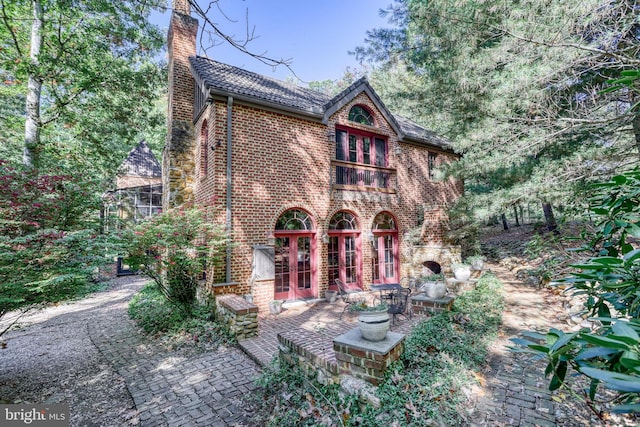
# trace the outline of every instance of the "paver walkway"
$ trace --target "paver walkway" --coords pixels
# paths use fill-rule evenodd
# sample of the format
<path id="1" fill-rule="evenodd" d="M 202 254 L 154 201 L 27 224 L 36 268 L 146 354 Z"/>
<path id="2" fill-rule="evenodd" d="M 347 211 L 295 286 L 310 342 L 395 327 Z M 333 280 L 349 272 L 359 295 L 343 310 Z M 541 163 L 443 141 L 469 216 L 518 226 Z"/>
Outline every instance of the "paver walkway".
<path id="1" fill-rule="evenodd" d="M 555 408 L 551 393 L 548 389 L 548 381 L 543 374 L 545 365 L 543 361 L 533 361 L 527 355 L 510 353 L 506 347 L 514 344 L 509 340 L 524 331 L 538 330 L 549 327 L 549 322 L 554 320 L 558 314 L 557 309 L 558 305 L 547 300 L 549 293 L 513 280 L 512 273 L 495 265 L 491 265 L 492 271 L 504 282 L 506 307 L 503 313 L 503 322 L 499 339 L 492 346 L 488 370 L 485 374 L 486 381 L 485 394 L 478 402 L 478 412 L 483 418 L 476 425 L 501 426 L 556 426 Z"/>
<path id="2" fill-rule="evenodd" d="M 214 352 L 170 352 L 139 333 L 127 314 L 127 300 L 118 305 L 114 305 L 107 316 L 100 316 L 87 327 L 93 342 L 118 373 L 124 377 L 139 414 L 142 426 L 228 426 L 243 425 L 249 417 L 240 402 L 240 398 L 254 388 L 253 383 L 260 369 L 244 353 L 234 348 L 222 348 Z"/>
<path id="3" fill-rule="evenodd" d="M 241 351 L 235 348 L 221 348 L 215 351 L 203 352 L 192 349 L 171 351 L 141 334 L 127 315 L 128 302 L 148 279 L 134 278 L 119 278 L 117 284 L 108 290 L 78 301 L 51 307 L 21 319 L 19 328 L 7 334 L 8 348 L 0 351 L 0 400 L 18 404 L 22 399 L 11 391 L 11 384 L 19 384 L 21 389 L 29 393 L 25 401 L 36 403 L 70 403 L 71 426 L 103 425 L 118 426 L 132 422 L 141 426 L 247 426 L 249 415 L 240 403 L 241 397 L 253 389 L 253 383 L 259 372 L 259 367 Z M 99 367 L 110 364 L 119 375 L 111 374 L 113 385 L 101 380 L 102 372 L 86 372 L 92 366 Z M 108 407 L 110 393 L 123 392 L 117 401 L 125 407 L 118 409 Z M 122 411 L 132 412 L 127 389 L 136 406 L 137 414 L 123 414 Z M 96 423 L 94 415 L 96 411 L 112 414 Z M 120 382 L 125 381 L 126 390 Z"/>
<path id="4" fill-rule="evenodd" d="M 111 290 L 68 305 L 64 315 L 56 314 L 56 322 L 39 324 L 37 315 L 14 337 L 26 347 L 30 335 L 64 327 L 64 341 L 56 343 L 55 338 L 47 349 L 79 357 L 67 344 L 74 345 L 71 336 L 87 333 L 102 355 L 123 378 L 136 406 L 141 426 L 179 426 L 183 425 L 230 426 L 248 424 L 249 415 L 241 403 L 241 397 L 251 392 L 254 380 L 261 368 L 237 348 L 222 348 L 215 352 L 171 351 L 140 334 L 127 315 L 128 300 L 142 285 L 145 279 L 132 279 Z M 550 294 L 510 280 L 511 273 L 492 266 L 505 283 L 508 305 L 504 315 L 503 335 L 493 347 L 489 371 L 485 372 L 486 382 L 473 425 L 562 426 L 594 425 L 591 420 L 573 413 L 558 417 L 540 367 L 505 350 L 509 338 L 521 331 L 549 327 L 558 316 L 558 304 L 549 300 Z M 329 346 L 332 338 L 355 326 L 355 316 L 348 313 L 340 320 L 336 320 L 343 307 L 341 303 L 333 305 L 323 304 L 292 307 L 279 316 L 260 316 L 260 336 L 240 343 L 260 364 L 267 364 L 278 351 L 277 333 L 285 331 L 308 330 L 327 336 L 327 342 L 317 344 Z M 19 362 L 25 367 L 5 365 L 5 372 L 0 368 L 0 379 L 19 369 L 34 369 L 44 363 L 38 359 L 30 359 L 26 355 L 12 359 L 11 363 Z M 415 317 L 410 321 L 402 319 L 392 330 L 405 333 L 420 317 Z M 64 398 L 53 395 L 51 402 Z M 71 425 L 84 425 L 73 420 Z"/>

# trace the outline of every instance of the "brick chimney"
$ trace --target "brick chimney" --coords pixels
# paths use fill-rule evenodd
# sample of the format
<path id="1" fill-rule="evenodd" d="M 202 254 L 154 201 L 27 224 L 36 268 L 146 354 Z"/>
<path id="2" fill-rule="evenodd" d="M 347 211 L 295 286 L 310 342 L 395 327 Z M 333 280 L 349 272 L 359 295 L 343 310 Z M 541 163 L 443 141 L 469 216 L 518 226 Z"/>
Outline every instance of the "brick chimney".
<path id="1" fill-rule="evenodd" d="M 194 80 L 190 72 L 188 57 L 196 55 L 196 39 L 198 28 L 198 21 L 190 16 L 190 7 L 189 0 L 172 0 L 173 10 L 168 35 L 168 132 L 166 144 L 163 153 L 162 169 L 163 183 L 163 210 L 189 203 L 193 201 L 193 189 L 195 182 L 195 158 L 196 136 L 193 123 L 194 93 Z"/>

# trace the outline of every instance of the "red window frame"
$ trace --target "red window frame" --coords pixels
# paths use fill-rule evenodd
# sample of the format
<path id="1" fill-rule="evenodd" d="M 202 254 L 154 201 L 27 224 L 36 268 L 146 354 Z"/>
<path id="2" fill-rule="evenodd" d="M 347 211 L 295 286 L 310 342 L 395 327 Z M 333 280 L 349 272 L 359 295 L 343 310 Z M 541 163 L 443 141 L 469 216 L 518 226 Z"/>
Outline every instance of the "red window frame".
<path id="1" fill-rule="evenodd" d="M 373 133 L 355 129 L 344 126 L 336 126 L 336 160 L 367 165 L 370 166 L 387 168 L 389 163 L 388 146 L 388 142 L 386 137 Z M 344 138 L 340 137 L 341 133 L 347 134 Z M 378 159 L 382 159 L 381 163 Z M 352 143 L 355 142 L 355 147 Z M 368 163 L 366 161 L 368 156 Z"/>

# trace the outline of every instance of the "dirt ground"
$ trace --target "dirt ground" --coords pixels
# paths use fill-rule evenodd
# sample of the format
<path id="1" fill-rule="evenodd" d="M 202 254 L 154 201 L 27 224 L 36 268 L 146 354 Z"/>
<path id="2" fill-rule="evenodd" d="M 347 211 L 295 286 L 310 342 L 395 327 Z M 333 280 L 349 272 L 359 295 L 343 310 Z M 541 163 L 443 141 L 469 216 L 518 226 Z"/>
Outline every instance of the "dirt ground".
<path id="1" fill-rule="evenodd" d="M 571 298 L 559 288 L 532 279 L 528 272 L 539 267 L 542 260 L 554 256 L 553 252 L 542 252 L 536 260 L 527 260 L 525 253 L 528 241 L 542 235 L 532 226 L 511 227 L 507 232 L 498 227 L 485 229 L 481 239 L 483 250 L 495 256 L 486 266 L 500 277 L 504 283 L 507 304 L 503 316 L 503 325 L 500 332 L 499 340 L 495 342 L 491 350 L 492 356 L 489 366 L 499 363 L 504 364 L 511 363 L 515 366 L 530 364 L 529 360 L 521 355 L 509 351 L 508 347 L 513 345 L 510 339 L 525 331 L 533 331 L 545 333 L 552 327 L 565 331 L 576 330 L 580 327 L 571 320 L 569 309 Z M 555 391 L 553 399 L 556 407 L 556 425 L 565 427 L 582 426 L 627 426 L 638 425 L 638 420 L 633 420 L 617 415 L 606 415 L 604 420 L 599 419 L 586 405 L 580 402 L 568 391 Z M 573 382 L 575 392 L 584 395 L 584 391 L 589 385 L 585 382 L 578 379 Z M 560 247 L 556 244 L 558 257 L 567 257 L 566 247 Z M 551 280 L 557 279 L 569 270 L 560 266 L 557 277 L 552 277 Z M 541 362 L 536 366 L 531 365 L 531 369 L 544 369 L 545 362 Z M 605 394 L 599 396 L 602 401 L 607 401 L 612 396 Z M 543 384 L 547 387 L 550 379 L 548 377 Z"/>

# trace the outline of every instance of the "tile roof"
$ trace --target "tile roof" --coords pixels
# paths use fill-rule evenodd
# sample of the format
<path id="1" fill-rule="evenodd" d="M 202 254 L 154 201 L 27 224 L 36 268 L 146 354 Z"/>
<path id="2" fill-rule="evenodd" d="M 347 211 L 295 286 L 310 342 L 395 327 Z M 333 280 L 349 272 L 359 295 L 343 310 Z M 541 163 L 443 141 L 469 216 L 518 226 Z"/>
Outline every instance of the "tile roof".
<path id="1" fill-rule="evenodd" d="M 268 102 L 273 104 L 300 110 L 310 113 L 323 114 L 322 106 L 329 101 L 330 97 L 322 93 L 285 82 L 212 60 L 204 57 L 189 57 L 192 69 L 207 87 Z"/>
<path id="2" fill-rule="evenodd" d="M 214 94 L 230 95 L 270 106 L 321 116 L 337 104 L 346 96 L 353 96 L 365 87 L 371 90 L 376 99 L 390 116 L 402 137 L 407 137 L 413 140 L 436 146 L 446 150 L 451 150 L 449 142 L 444 138 L 408 119 L 388 112 L 364 77 L 360 79 L 334 97 L 313 90 L 265 76 L 207 58 L 198 56 L 189 57 L 192 71 L 198 83 L 209 89 Z"/>
<path id="3" fill-rule="evenodd" d="M 144 139 L 136 147 L 131 150 L 128 156 L 118 169 L 118 176 L 160 177 L 163 174 L 159 163 L 155 156 Z"/>

